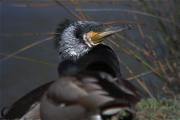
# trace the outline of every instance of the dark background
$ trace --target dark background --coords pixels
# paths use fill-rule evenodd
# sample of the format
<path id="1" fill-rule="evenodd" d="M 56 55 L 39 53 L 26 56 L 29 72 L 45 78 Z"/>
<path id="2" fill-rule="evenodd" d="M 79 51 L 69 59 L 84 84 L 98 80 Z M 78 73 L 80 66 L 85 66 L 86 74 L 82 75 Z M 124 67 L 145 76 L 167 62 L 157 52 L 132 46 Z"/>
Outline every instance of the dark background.
<path id="1" fill-rule="evenodd" d="M 15 101 L 33 89 L 49 81 L 58 79 L 57 71 L 57 67 L 59 59 L 56 51 L 54 47 L 53 40 L 49 40 L 37 45 L 32 47 L 31 45 L 52 36 L 57 27 L 58 24 L 66 18 L 75 20 L 76 18 L 73 17 L 72 13 L 80 16 L 85 14 L 86 19 L 104 22 L 119 20 L 121 24 L 127 24 L 127 21 L 142 23 L 142 28 L 144 32 L 150 33 L 154 34 L 154 18 L 140 14 L 136 14 L 136 10 L 139 10 L 141 7 L 136 0 L 108 0 L 98 1 L 92 0 L 82 1 L 80 0 L 76 2 L 65 0 L 59 0 L 65 6 L 62 6 L 53 1 L 49 0 L 0 0 L 0 22 L 1 26 L 0 37 L 0 97 L 0 108 L 11 105 Z M 149 88 L 152 93 L 157 96 L 162 94 L 161 93 L 162 88 L 161 85 L 164 84 L 160 81 L 158 76 L 152 73 L 145 67 L 135 59 L 133 59 L 121 50 L 114 46 L 107 40 L 106 44 L 112 46 L 123 62 L 121 65 L 122 72 L 124 77 L 127 78 L 132 77 L 126 69 L 126 65 L 123 65 L 124 63 L 130 66 L 130 68 L 134 73 L 135 76 L 143 72 L 150 72 L 147 75 L 142 77 L 142 80 L 146 81 L 147 85 L 153 86 L 153 88 Z M 123 33 L 125 37 L 126 36 L 133 36 L 133 42 L 143 48 L 146 41 L 141 38 L 141 32 L 137 29 L 136 29 Z M 162 59 L 169 55 L 164 47 L 162 42 L 156 40 L 156 45 L 151 48 L 157 51 L 158 55 L 158 59 Z M 128 46 L 124 40 L 119 40 L 118 38 L 112 37 L 116 42 L 118 44 L 123 45 L 128 48 L 133 46 Z M 168 3 L 162 1 L 161 0 L 162 4 L 167 5 Z M 132 82 L 136 82 L 136 80 L 132 79 Z M 138 53 L 138 50 L 135 51 Z M 136 50 L 132 48 L 132 50 Z M 21 51 L 17 53 L 17 51 Z"/>

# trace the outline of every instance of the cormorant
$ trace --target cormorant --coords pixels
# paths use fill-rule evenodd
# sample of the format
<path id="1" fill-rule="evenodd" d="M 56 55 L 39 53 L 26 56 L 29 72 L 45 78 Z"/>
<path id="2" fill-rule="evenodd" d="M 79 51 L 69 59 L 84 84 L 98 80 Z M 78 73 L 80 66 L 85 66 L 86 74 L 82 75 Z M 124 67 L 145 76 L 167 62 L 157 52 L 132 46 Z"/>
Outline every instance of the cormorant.
<path id="1" fill-rule="evenodd" d="M 103 24 L 93 21 L 81 21 L 73 22 L 69 20 L 67 20 L 58 26 L 60 27 L 57 29 L 56 36 L 56 42 L 59 42 L 55 44 L 57 44 L 59 53 L 62 60 L 69 59 L 76 60 L 87 53 L 94 47 L 100 44 L 104 39 L 105 38 L 116 33 L 121 32 L 125 30 L 131 29 L 131 28 L 128 24 L 127 26 L 122 28 L 123 27 L 114 26 L 108 27 Z"/>
<path id="2" fill-rule="evenodd" d="M 129 29 L 129 27 L 124 28 L 116 27 L 108 27 L 101 24 L 97 22 L 91 21 L 79 21 L 75 22 L 67 21 L 65 23 L 61 24 L 57 31 L 56 36 L 56 41 L 58 41 L 58 52 L 59 52 L 61 61 L 58 68 L 59 76 L 59 80 L 47 83 L 43 85 L 26 95 L 14 104 L 12 106 L 3 116 L 7 119 L 11 119 L 20 118 L 22 119 L 27 118 L 36 119 L 41 117 L 42 120 L 58 120 L 56 119 L 65 120 L 103 120 L 111 117 L 116 114 L 124 108 L 125 112 L 130 113 L 122 119 L 127 120 L 132 119 L 133 115 L 132 111 L 135 105 L 139 100 L 139 94 L 135 87 L 130 83 L 122 78 L 120 71 L 119 64 L 118 60 L 115 54 L 111 48 L 105 45 L 100 44 L 104 39 L 104 38 L 121 31 Z M 34 105 L 34 103 L 38 103 Z"/>

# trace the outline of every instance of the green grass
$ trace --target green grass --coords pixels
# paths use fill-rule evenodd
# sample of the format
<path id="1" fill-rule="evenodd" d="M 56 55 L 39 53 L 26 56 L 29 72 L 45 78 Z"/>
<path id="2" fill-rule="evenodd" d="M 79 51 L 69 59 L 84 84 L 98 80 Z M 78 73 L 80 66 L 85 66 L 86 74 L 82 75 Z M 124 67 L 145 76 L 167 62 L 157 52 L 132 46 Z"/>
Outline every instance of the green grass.
<path id="1" fill-rule="evenodd" d="M 135 116 L 134 120 L 180 120 L 180 95 L 179 95 L 174 98 L 163 98 L 159 99 L 151 98 L 143 99 L 136 105 L 136 109 Z M 127 111 L 132 111 L 131 109 L 125 108 L 127 109 L 123 109 L 116 114 L 116 115 L 109 119 L 105 119 L 108 120 L 130 120 L 124 118 L 130 115 Z"/>
<path id="2" fill-rule="evenodd" d="M 179 97 L 173 98 L 171 100 L 171 98 L 159 100 L 153 99 L 152 98 L 141 100 L 137 105 L 137 112 L 136 119 L 134 120 L 180 120 L 180 95 Z"/>

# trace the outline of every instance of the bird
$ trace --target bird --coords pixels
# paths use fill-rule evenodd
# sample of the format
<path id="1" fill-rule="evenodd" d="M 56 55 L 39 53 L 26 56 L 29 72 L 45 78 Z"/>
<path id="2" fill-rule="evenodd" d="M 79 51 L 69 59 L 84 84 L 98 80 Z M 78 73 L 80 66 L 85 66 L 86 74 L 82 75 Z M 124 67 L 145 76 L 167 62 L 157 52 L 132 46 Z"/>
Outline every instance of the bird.
<path id="1" fill-rule="evenodd" d="M 55 39 L 56 44 L 60 59 L 60 63 L 58 68 L 59 78 L 58 80 L 47 83 L 32 91 L 13 104 L 7 112 L 3 113 L 4 118 L 8 119 L 21 118 L 26 118 L 26 115 L 32 116 L 35 114 L 39 119 L 46 120 L 55 120 L 59 119 L 64 120 L 104 120 L 104 117 L 112 117 L 112 115 L 116 114 L 124 108 L 130 108 L 129 110 L 125 110 L 130 114 L 127 120 L 132 119 L 133 115 L 134 106 L 140 99 L 140 94 L 136 88 L 129 82 L 122 77 L 119 66 L 119 63 L 116 55 L 112 49 L 106 45 L 102 44 L 102 43 L 105 38 L 125 30 L 128 30 L 132 27 L 106 26 L 101 23 L 94 21 L 74 21 L 66 20 L 61 24 L 60 24 L 56 32 Z"/>
<path id="2" fill-rule="evenodd" d="M 100 23 L 93 21 L 79 21 L 75 22 L 68 20 L 66 20 L 60 24 L 56 32 L 55 41 L 58 47 L 58 51 L 61 59 L 63 60 L 67 59 L 76 60 L 87 53 L 93 48 L 98 45 L 102 43 L 105 38 L 114 34 L 120 32 L 131 29 L 132 27 L 132 25 L 128 25 L 124 27 L 116 26 L 107 27 L 105 24 Z"/>

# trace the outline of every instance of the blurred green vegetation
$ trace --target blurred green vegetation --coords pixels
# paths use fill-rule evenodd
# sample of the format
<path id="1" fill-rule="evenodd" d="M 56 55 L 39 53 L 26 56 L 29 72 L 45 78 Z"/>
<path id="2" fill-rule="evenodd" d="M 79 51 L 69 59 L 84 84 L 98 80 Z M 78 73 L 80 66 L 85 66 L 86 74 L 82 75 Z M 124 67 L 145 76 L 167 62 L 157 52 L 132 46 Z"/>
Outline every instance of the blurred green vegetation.
<path id="1" fill-rule="evenodd" d="M 168 98 L 156 99 L 152 98 L 142 99 L 136 106 L 136 112 L 134 116 L 135 116 L 134 120 L 180 120 L 180 95 L 177 96 L 173 98 Z M 122 109 L 122 110 L 117 113 L 119 114 L 117 114 L 110 119 L 106 119 L 109 120 L 131 120 L 129 116 L 131 115 L 126 111 L 129 109 Z"/>
<path id="2" fill-rule="evenodd" d="M 161 70 L 159 71 L 162 76 L 163 76 L 166 83 L 166 86 L 164 86 L 164 91 L 168 93 L 176 93 L 174 94 L 180 93 L 180 1 L 176 0 L 166 0 L 164 4 L 161 0 L 149 0 L 151 1 L 143 0 L 139 0 L 143 8 L 144 12 L 154 16 L 161 17 L 161 19 L 154 19 L 156 20 L 154 25 L 156 29 L 155 28 L 154 34 L 155 32 L 155 36 L 149 35 L 150 38 L 155 42 L 156 42 L 156 39 L 153 37 L 158 36 L 158 40 L 160 40 L 164 45 L 168 51 L 168 57 L 167 57 L 163 60 L 157 60 L 158 63 Z M 165 65 L 164 67 L 161 65 Z M 147 45 L 150 46 L 151 44 Z"/>
<path id="3" fill-rule="evenodd" d="M 168 51 L 169 54 L 168 57 L 163 60 L 158 60 L 161 68 L 160 73 L 166 79 L 163 79 L 166 83 L 164 87 L 164 91 L 168 97 L 169 98 L 161 99 L 163 98 L 159 99 L 150 98 L 142 100 L 137 104 L 137 116 L 136 120 L 180 120 L 180 95 L 179 97 L 180 89 L 180 1 L 176 0 L 167 1 L 168 6 L 163 4 L 162 4 L 161 0 L 157 0 L 156 2 L 153 0 L 148 1 L 146 0 L 139 0 L 139 1 L 143 7 L 144 12 L 158 17 L 160 16 L 164 18 L 162 19 L 156 19 L 155 24 L 156 29 L 155 31 L 158 38 L 164 45 Z M 150 35 L 148 36 L 155 42 L 156 42 L 154 36 Z M 167 67 L 161 67 L 161 65 L 165 65 Z"/>
<path id="4" fill-rule="evenodd" d="M 175 97 L 177 98 L 169 98 L 158 100 L 150 98 L 145 100 L 140 100 L 142 101 L 137 104 L 137 115 L 136 120 L 180 120 L 180 96 Z"/>

